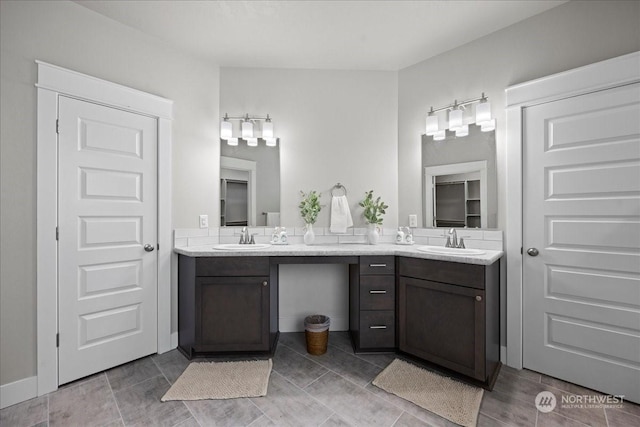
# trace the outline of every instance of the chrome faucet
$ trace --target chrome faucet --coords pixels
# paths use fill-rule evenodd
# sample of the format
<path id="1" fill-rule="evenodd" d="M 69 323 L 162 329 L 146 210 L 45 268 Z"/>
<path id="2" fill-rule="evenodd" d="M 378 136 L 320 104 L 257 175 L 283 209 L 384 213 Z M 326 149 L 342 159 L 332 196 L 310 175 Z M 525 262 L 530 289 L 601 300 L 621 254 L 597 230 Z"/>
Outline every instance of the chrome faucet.
<path id="1" fill-rule="evenodd" d="M 257 234 L 249 234 L 248 228 L 246 226 L 242 228 L 240 236 L 239 244 L 255 244 L 254 236 Z"/>
<path id="2" fill-rule="evenodd" d="M 451 248 L 457 248 L 458 246 L 457 234 L 455 228 L 448 229 L 449 230 L 445 247 Z"/>

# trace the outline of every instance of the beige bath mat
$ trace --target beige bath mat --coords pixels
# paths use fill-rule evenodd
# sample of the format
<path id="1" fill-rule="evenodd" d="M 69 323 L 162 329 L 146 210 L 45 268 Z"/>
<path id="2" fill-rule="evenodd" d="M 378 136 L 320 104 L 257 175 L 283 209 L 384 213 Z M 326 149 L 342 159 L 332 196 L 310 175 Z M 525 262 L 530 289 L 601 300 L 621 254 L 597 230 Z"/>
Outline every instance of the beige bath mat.
<path id="1" fill-rule="evenodd" d="M 272 359 L 268 360 L 223 362 L 203 362 L 191 363 L 162 398 L 161 401 L 182 400 L 227 399 L 245 397 L 266 396 L 272 365 Z"/>
<path id="2" fill-rule="evenodd" d="M 383 370 L 373 381 L 373 385 L 398 396 L 451 421 L 462 426 L 476 426 L 479 411 L 483 395 L 483 389 L 463 383 L 416 366 L 396 358 L 392 363 Z"/>

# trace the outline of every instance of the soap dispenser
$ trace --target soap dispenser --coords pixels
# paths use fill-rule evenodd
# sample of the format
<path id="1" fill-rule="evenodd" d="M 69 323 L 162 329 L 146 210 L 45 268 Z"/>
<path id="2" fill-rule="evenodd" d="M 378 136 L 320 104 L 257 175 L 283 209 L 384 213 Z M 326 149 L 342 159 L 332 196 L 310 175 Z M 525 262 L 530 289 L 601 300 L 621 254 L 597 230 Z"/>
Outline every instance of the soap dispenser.
<path id="1" fill-rule="evenodd" d="M 281 244 L 288 244 L 287 240 L 287 236 L 286 227 L 281 227 L 279 234 L 279 239 Z"/>
<path id="2" fill-rule="evenodd" d="M 402 227 L 398 227 L 396 238 L 396 243 L 400 244 L 404 243 L 405 239 L 405 234 L 402 230 Z"/>
<path id="3" fill-rule="evenodd" d="M 278 244 L 280 240 L 280 234 L 279 236 L 280 231 L 280 227 L 275 227 L 272 233 L 271 243 L 274 244 Z"/>

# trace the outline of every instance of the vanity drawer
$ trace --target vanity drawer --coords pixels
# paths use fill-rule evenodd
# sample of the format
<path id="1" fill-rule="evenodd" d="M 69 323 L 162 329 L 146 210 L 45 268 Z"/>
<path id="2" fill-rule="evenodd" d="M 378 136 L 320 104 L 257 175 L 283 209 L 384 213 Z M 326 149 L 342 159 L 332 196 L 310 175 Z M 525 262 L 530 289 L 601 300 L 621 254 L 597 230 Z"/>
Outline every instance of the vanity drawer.
<path id="1" fill-rule="evenodd" d="M 485 266 L 481 265 L 434 260 L 399 257 L 399 275 L 402 276 L 450 284 L 479 289 L 485 289 Z"/>
<path id="2" fill-rule="evenodd" d="M 361 276 L 360 281 L 360 310 L 394 310 L 395 306 L 395 276 L 385 275 L 372 275 L 370 276 Z"/>
<path id="3" fill-rule="evenodd" d="M 241 257 L 200 257 L 196 259 L 196 276 L 206 276 L 210 277 L 217 276 L 269 276 L 270 268 L 269 257 L 259 256 L 243 256 Z"/>
<path id="4" fill-rule="evenodd" d="M 370 349 L 395 348 L 395 311 L 360 311 L 360 348 L 365 349 Z"/>
<path id="5" fill-rule="evenodd" d="M 394 275 L 395 271 L 395 256 L 360 256 L 360 275 Z"/>

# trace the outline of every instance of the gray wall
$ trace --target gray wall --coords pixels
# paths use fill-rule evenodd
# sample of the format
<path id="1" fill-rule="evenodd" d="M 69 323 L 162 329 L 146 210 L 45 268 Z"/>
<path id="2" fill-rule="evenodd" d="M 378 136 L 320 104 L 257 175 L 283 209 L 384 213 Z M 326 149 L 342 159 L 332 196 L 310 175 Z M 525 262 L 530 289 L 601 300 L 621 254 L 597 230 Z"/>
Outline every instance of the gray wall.
<path id="1" fill-rule="evenodd" d="M 173 189 L 174 223 L 176 227 L 196 226 L 198 213 L 215 212 L 213 190 L 219 187 L 218 179 L 210 170 L 217 170 L 218 145 L 211 142 L 217 135 L 219 68 L 188 56 L 138 32 L 71 2 L 0 1 L 0 8 L 0 138 L 1 142 L 0 265 L 0 385 L 36 375 L 36 88 L 36 59 L 108 80 L 174 100 L 173 143 Z"/>
<path id="2" fill-rule="evenodd" d="M 454 99 L 461 100 L 479 97 L 483 91 L 492 103 L 492 113 L 497 118 L 498 228 L 505 229 L 505 135 L 504 90 L 512 85 L 640 50 L 640 2 L 636 1 L 572 1 L 455 49 L 399 71 L 398 151 L 399 161 L 399 225 L 408 225 L 408 214 L 422 215 L 421 178 L 421 136 L 424 132 L 426 115 L 431 105 L 435 108 L 452 103 Z"/>

